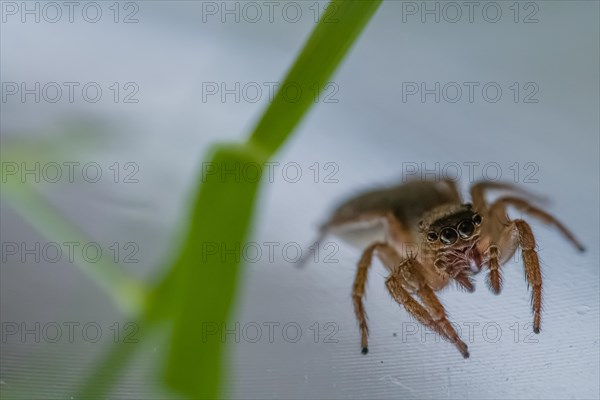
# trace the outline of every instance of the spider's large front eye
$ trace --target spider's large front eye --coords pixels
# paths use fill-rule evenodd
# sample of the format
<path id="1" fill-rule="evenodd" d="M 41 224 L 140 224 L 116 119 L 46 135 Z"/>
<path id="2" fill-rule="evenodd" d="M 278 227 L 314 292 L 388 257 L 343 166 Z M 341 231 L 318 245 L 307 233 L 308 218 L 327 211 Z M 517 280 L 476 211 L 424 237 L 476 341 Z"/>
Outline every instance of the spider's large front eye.
<path id="1" fill-rule="evenodd" d="M 427 237 L 428 241 L 433 242 L 437 240 L 438 236 L 435 232 L 431 231 L 427 234 Z"/>
<path id="2" fill-rule="evenodd" d="M 440 236 L 440 240 L 443 244 L 450 245 L 456 242 L 458 238 L 458 234 L 456 230 L 452 228 L 445 228 L 441 231 Z"/>
<path id="3" fill-rule="evenodd" d="M 459 224 L 457 229 L 459 234 L 461 238 L 466 239 L 468 238 L 474 233 L 475 229 L 474 223 L 469 220 L 464 220 L 466 221 L 463 221 Z"/>
<path id="4" fill-rule="evenodd" d="M 481 215 L 477 214 L 475 214 L 472 218 L 472 219 L 475 224 L 476 225 L 480 225 L 482 221 L 482 219 Z"/>

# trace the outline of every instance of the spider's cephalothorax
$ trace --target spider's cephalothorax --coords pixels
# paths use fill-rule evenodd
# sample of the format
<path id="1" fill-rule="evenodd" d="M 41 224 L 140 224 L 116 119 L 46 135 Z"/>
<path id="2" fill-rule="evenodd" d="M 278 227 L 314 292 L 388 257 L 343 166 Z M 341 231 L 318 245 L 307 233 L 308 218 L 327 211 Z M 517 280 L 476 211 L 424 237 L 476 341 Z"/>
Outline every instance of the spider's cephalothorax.
<path id="1" fill-rule="evenodd" d="M 482 257 L 477 247 L 479 242 L 482 220 L 482 216 L 473 210 L 472 203 L 456 204 L 437 207 L 424 215 L 418 226 L 420 235 L 421 253 L 421 259 L 426 259 L 434 264 L 437 270 L 454 278 L 460 286 L 470 291 L 474 290 L 470 275 L 479 272 L 482 267 Z"/>
<path id="2" fill-rule="evenodd" d="M 330 232 L 352 231 L 352 226 L 379 225 L 384 229 L 385 240 L 372 241 L 365 249 L 359 262 L 352 292 L 353 304 L 360 328 L 362 352 L 367 354 L 368 328 L 363 301 L 368 270 L 375 254 L 390 273 L 385 284 L 392 297 L 420 322 L 452 342 L 466 359 L 469 355 L 468 348 L 447 319 L 445 310 L 435 293 L 452 282 L 469 291 L 474 291 L 472 276 L 487 267 L 487 285 L 493 293 L 500 293 L 502 285 L 501 267 L 520 247 L 527 281 L 532 290 L 533 331 L 539 334 L 541 325 L 542 279 L 534 235 L 528 223 L 522 219 L 509 219 L 506 208 L 512 206 L 555 227 L 582 252 L 583 247 L 565 226 L 551 215 L 532 204 L 533 196 L 510 184 L 483 181 L 474 184 L 470 191 L 472 204 L 463 202 L 454 181 L 445 180 L 438 182 L 411 182 L 391 188 L 364 193 L 342 204 L 322 227 L 321 240 Z M 488 204 L 484 193 L 490 189 L 505 190 L 508 194 Z"/>

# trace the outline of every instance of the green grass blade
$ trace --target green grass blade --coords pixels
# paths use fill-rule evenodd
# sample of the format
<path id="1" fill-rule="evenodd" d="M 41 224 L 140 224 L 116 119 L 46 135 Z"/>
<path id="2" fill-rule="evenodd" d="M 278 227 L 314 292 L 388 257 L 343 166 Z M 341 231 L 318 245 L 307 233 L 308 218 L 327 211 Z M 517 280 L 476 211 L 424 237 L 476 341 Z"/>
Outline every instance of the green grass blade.
<path id="1" fill-rule="evenodd" d="M 215 398 L 220 394 L 222 373 L 223 345 L 221 334 L 224 324 L 228 324 L 239 275 L 239 258 L 231 254 L 222 257 L 222 250 L 242 247 L 247 237 L 259 184 L 243 180 L 236 182 L 230 174 L 228 181 L 219 175 L 203 175 L 203 181 L 196 199 L 187 241 L 179 258 L 175 264 L 177 271 L 168 275 L 169 284 L 160 286 L 160 297 L 167 300 L 177 313 L 167 362 L 166 381 L 169 387 L 193 398 Z M 217 149 L 211 161 L 221 169 L 234 169 L 241 163 L 263 163 L 279 148 L 313 103 L 313 97 L 305 95 L 317 82 L 321 90 L 360 32 L 379 5 L 381 1 L 333 1 L 338 22 L 320 21 L 313 32 L 282 86 L 293 82 L 306 91 L 297 103 L 290 103 L 280 91 L 268 108 L 245 146 L 222 146 Z M 206 244 L 215 244 L 220 251 L 217 256 L 206 257 Z"/>
<path id="2" fill-rule="evenodd" d="M 140 343 L 128 343 L 121 341 L 111 345 L 101 356 L 99 361 L 95 365 L 92 374 L 89 374 L 81 387 L 77 392 L 80 399 L 104 399 L 109 389 L 121 375 L 133 357 L 135 352 Z M 150 333 L 150 327 L 140 321 L 137 325 L 142 327 L 138 339 L 143 340 L 145 334 Z"/>
<path id="3" fill-rule="evenodd" d="M 175 303 L 180 309 L 175 311 L 178 316 L 175 321 L 167 363 L 166 382 L 173 389 L 192 398 L 215 398 L 220 388 L 222 369 L 222 341 L 220 335 L 212 336 L 205 342 L 206 330 L 227 323 L 237 286 L 240 260 L 239 250 L 247 236 L 259 182 L 237 181 L 231 174 L 225 178 L 218 174 L 205 174 L 196 200 L 189 232 L 181 257 L 176 264 L 178 268 L 170 291 L 165 292 L 170 296 L 176 296 Z M 249 147 L 223 146 L 216 150 L 212 162 L 222 170 L 231 170 L 244 163 L 264 163 L 265 157 Z M 234 251 L 222 258 L 221 249 L 226 249 Z M 208 248 L 220 250 L 215 254 L 209 253 Z"/>
<path id="4" fill-rule="evenodd" d="M 314 102 L 315 94 L 321 92 L 351 46 L 380 4 L 382 0 L 335 0 L 330 2 L 329 7 L 333 7 L 331 12 L 324 12 L 321 19 L 312 33 L 296 61 L 291 68 L 275 97 L 253 131 L 250 140 L 253 144 L 262 148 L 271 155 L 281 146 Z M 297 101 L 292 101 L 297 97 L 294 90 L 299 87 L 301 91 Z M 286 94 L 285 88 L 289 88 L 290 93 Z"/>

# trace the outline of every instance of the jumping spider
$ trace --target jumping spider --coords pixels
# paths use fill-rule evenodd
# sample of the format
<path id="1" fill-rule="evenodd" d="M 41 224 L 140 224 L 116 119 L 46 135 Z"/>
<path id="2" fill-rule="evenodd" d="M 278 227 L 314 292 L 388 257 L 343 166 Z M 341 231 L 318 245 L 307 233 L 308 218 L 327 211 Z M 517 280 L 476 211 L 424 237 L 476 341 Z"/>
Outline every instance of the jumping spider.
<path id="1" fill-rule="evenodd" d="M 556 227 L 580 252 L 585 249 L 568 229 L 554 217 L 529 202 L 533 196 L 515 186 L 504 183 L 482 181 L 474 184 L 470 190 L 472 204 L 463 202 L 454 181 L 445 180 L 437 182 L 412 181 L 396 187 L 368 192 L 351 199 L 336 209 L 331 217 L 321 228 L 320 241 L 329 233 L 337 233 L 341 230 L 357 232 L 356 223 L 384 226 L 385 240 L 372 242 L 365 249 L 359 261 L 352 291 L 352 299 L 360 330 L 362 353 L 368 353 L 368 326 L 363 301 L 368 270 L 375 254 L 390 273 L 385 282 L 387 289 L 395 301 L 404 306 L 408 313 L 424 325 L 451 341 L 465 358 L 469 357 L 468 349 L 448 320 L 443 306 L 435 293 L 453 281 L 460 287 L 470 292 L 474 290 L 472 276 L 487 267 L 487 284 L 492 293 L 499 294 L 502 286 L 501 266 L 511 258 L 517 248 L 521 248 L 527 283 L 532 288 L 533 332 L 540 333 L 542 300 L 542 277 L 533 233 L 529 224 L 523 219 L 510 220 L 506 207 L 511 206 Z M 484 195 L 488 189 L 506 190 L 512 193 L 488 204 Z M 406 244 L 417 244 L 409 250 Z"/>

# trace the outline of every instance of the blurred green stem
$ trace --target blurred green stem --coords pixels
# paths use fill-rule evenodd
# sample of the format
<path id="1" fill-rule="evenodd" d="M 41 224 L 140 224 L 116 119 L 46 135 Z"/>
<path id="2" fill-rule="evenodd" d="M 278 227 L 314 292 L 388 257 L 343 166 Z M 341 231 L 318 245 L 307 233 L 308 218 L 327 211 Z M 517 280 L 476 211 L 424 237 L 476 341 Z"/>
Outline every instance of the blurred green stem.
<path id="1" fill-rule="evenodd" d="M 210 327 L 221 330 L 228 322 L 238 283 L 240 261 L 229 257 L 206 260 L 203 246 L 208 243 L 217 243 L 221 249 L 233 249 L 246 241 L 251 222 L 256 196 L 259 186 L 258 182 L 227 180 L 220 175 L 201 174 L 202 183 L 199 187 L 187 241 L 176 266 L 179 271 L 169 277 L 171 285 L 161 286 L 161 299 L 169 299 L 177 314 L 167 363 L 166 382 L 173 389 L 194 398 L 213 398 L 221 393 L 223 345 L 220 335 L 207 337 Z M 329 20 L 325 12 L 280 87 L 278 92 L 258 123 L 247 143 L 243 145 L 224 145 L 217 147 L 210 162 L 223 170 L 235 170 L 236 164 L 266 162 L 286 140 L 314 102 L 314 97 L 306 94 L 316 91 L 318 95 L 379 5 L 380 1 L 347 1 L 335 0 L 328 5 L 334 9 L 336 20 Z M 297 87 L 303 95 L 292 102 L 287 96 L 287 87 Z"/>
<path id="2" fill-rule="evenodd" d="M 19 215 L 29 223 L 48 240 L 63 243 L 71 243 L 75 246 L 81 246 L 90 242 L 82 232 L 36 191 L 34 187 L 26 183 L 2 183 L 2 196 Z M 123 311 L 131 315 L 141 312 L 146 295 L 145 290 L 141 283 L 130 277 L 103 252 L 101 258 L 96 262 L 91 262 L 84 259 L 82 251 L 73 251 L 73 262 L 94 281 L 101 286 Z"/>

